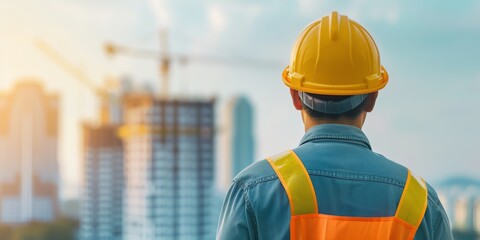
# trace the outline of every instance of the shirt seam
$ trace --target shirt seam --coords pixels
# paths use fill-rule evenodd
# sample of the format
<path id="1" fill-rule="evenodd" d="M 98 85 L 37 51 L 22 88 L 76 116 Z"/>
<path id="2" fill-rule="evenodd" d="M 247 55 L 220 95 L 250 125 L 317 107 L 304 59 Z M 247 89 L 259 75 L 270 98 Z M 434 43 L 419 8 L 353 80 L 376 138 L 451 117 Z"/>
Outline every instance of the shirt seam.
<path id="1" fill-rule="evenodd" d="M 238 182 L 234 180 L 233 182 L 235 182 L 238 184 L 240 184 L 240 188 L 241 188 L 243 192 L 243 196 L 247 210 L 248 214 L 250 218 L 254 224 L 254 229 L 253 227 L 254 235 L 257 236 L 258 236 L 258 226 L 254 210 L 249 198 L 248 193 L 249 188 L 246 187 L 247 183 L 243 182 Z"/>
<path id="2" fill-rule="evenodd" d="M 330 171 L 314 170 L 307 170 L 308 174 L 327 177 L 348 180 L 357 180 L 375 182 L 390 184 L 395 185 L 400 187 L 404 187 L 405 183 L 396 179 L 383 176 L 379 176 L 364 174 L 352 174 L 341 172 L 342 173 Z M 246 188 L 250 188 L 254 187 L 260 183 L 266 182 L 278 179 L 278 177 L 276 174 L 274 174 L 243 183 Z"/>
<path id="3" fill-rule="evenodd" d="M 368 147 L 370 149 L 372 148 L 371 147 L 368 141 L 368 139 L 360 137 L 354 137 L 346 135 L 323 134 L 322 134 L 318 135 L 316 135 L 308 137 L 302 140 L 300 145 L 302 145 L 312 140 L 319 140 L 317 139 L 324 140 L 332 140 L 338 142 L 344 142 L 353 143 Z"/>
<path id="4" fill-rule="evenodd" d="M 327 177 L 348 180 L 365 181 L 382 183 L 389 184 L 399 187 L 405 187 L 405 181 L 400 181 L 400 180 L 383 176 L 379 176 L 364 174 L 357 174 L 361 177 L 354 177 L 338 176 L 344 174 L 349 174 L 347 173 L 340 173 L 331 171 L 313 170 L 307 170 L 308 173 L 314 175 Z M 273 175 L 266 176 L 252 181 L 244 182 L 241 185 L 245 191 L 258 185 L 258 184 L 278 179 L 278 176 L 275 174 L 271 174 Z M 434 198 L 430 192 L 427 196 L 429 201 L 429 206 L 431 202 L 437 210 L 439 205 L 436 202 L 438 198 Z M 373 179 L 367 177 L 372 177 L 376 179 Z M 350 174 L 352 176 L 356 174 Z M 253 206 L 251 210 L 253 211 Z"/>
<path id="5" fill-rule="evenodd" d="M 348 180 L 358 180 L 374 182 L 386 183 L 402 187 L 405 185 L 405 182 L 398 180 L 398 179 L 382 176 L 367 174 L 356 174 L 345 172 L 318 170 L 307 170 L 308 173 L 314 175 L 322 176 L 326 177 L 343 179 Z"/>
<path id="6" fill-rule="evenodd" d="M 437 214 L 437 216 L 434 223 L 433 230 L 433 239 L 436 239 L 437 233 L 438 228 L 443 220 L 442 214 Z"/>

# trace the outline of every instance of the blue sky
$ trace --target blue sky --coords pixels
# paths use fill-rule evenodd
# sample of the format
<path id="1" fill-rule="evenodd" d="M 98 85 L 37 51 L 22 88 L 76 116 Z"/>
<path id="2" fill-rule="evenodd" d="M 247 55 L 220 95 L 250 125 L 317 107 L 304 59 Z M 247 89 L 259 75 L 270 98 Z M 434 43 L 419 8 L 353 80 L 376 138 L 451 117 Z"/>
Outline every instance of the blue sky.
<path id="1" fill-rule="evenodd" d="M 272 60 L 279 63 L 264 69 L 192 62 L 186 65 L 173 64 L 171 92 L 178 95 L 189 94 L 204 96 L 219 96 L 219 112 L 231 95 L 244 94 L 251 98 L 255 105 L 258 159 L 296 146 L 303 133 L 300 115 L 291 106 L 287 88 L 281 83 L 280 74 L 288 60 L 291 46 L 302 29 L 312 21 L 334 10 L 346 15 L 364 25 L 374 37 L 380 50 L 383 64 L 390 73 L 390 83 L 380 94 L 375 111 L 369 115 L 365 128 L 375 151 L 407 166 L 432 182 L 447 176 L 460 174 L 479 177 L 478 168 L 480 102 L 477 98 L 480 87 L 480 2 L 473 0 L 458 1 L 368 0 L 348 1 L 288 0 L 240 1 L 106 0 L 102 1 L 80 0 L 0 0 L 0 89 L 9 89 L 16 80 L 26 77 L 35 77 L 45 82 L 48 90 L 61 92 L 63 98 L 60 158 L 66 189 L 75 189 L 80 183 L 80 120 L 94 120 L 95 97 L 68 75 L 60 70 L 32 46 L 34 39 L 41 38 L 53 45 L 99 83 L 107 76 L 131 76 L 139 85 L 147 83 L 153 86 L 159 86 L 156 62 L 123 57 L 109 58 L 102 52 L 102 46 L 107 40 L 141 48 L 158 49 L 158 33 L 160 28 L 168 28 L 172 53 Z M 74 196 L 77 190 L 67 190 L 63 195 Z"/>

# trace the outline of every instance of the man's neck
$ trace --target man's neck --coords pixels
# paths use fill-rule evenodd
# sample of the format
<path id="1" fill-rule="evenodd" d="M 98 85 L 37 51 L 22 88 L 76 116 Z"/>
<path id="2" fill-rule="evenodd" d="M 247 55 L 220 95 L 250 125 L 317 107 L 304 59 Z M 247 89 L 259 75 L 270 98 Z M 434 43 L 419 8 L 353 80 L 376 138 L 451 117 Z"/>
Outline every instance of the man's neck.
<path id="1" fill-rule="evenodd" d="M 359 114 L 361 115 L 354 119 L 346 118 L 341 118 L 333 120 L 331 119 L 314 119 L 309 116 L 305 113 L 303 117 L 304 117 L 305 131 L 307 131 L 311 128 L 318 125 L 325 124 L 336 124 L 347 125 L 355 127 L 362 129 L 362 128 L 366 114 Z"/>

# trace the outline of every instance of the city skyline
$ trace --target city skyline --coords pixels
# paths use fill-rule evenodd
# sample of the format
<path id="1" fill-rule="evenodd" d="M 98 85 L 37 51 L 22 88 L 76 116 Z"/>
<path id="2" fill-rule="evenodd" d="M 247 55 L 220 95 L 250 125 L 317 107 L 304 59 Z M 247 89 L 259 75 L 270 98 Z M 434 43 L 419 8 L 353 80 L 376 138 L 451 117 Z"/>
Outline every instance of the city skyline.
<path id="1" fill-rule="evenodd" d="M 208 137 L 215 125 L 212 102 L 196 100 L 179 99 L 167 101 L 155 99 L 152 93 L 126 92 L 124 116 L 125 120 L 112 119 L 116 122 L 124 122 L 122 130 L 117 123 L 101 123 L 84 126 L 85 158 L 85 188 L 82 203 L 80 239 L 122 239 L 122 232 L 128 233 L 133 240 L 140 236 L 145 240 L 161 236 L 168 238 L 202 236 L 208 239 L 214 234 L 216 212 L 219 198 L 225 193 L 216 193 L 213 184 L 214 154 L 213 145 L 205 148 L 206 143 L 214 140 Z M 5 136 L 13 135 L 24 136 L 13 131 L 20 126 L 23 132 L 33 130 L 35 134 L 44 132 L 54 137 L 56 133 L 56 108 L 60 103 L 56 95 L 51 93 L 45 94 L 41 85 L 33 81 L 23 81 L 16 86 L 12 94 L 0 94 L 0 106 L 2 117 L 0 123 L 0 138 L 3 142 L 2 146 L 13 149 L 11 144 L 5 144 Z M 462 177 L 444 178 L 441 182 L 435 182 L 440 199 L 449 215 L 452 226 L 459 234 L 474 234 L 480 231 L 480 179 Z M 2 222 L 12 224 L 27 223 L 33 220 L 53 222 L 60 215 L 56 193 L 49 204 L 44 199 L 36 204 L 35 194 L 45 194 L 34 188 L 45 189 L 50 187 L 34 181 L 42 180 L 37 177 L 31 178 L 34 184 L 29 187 L 24 184 L 26 178 L 21 174 L 22 198 L 26 189 L 30 189 L 33 197 L 30 201 L 31 209 L 23 203 L 21 208 L 15 207 L 9 202 L 9 214 L 3 213 L 4 205 L 0 214 Z M 235 132 L 235 126 L 252 124 L 248 119 L 253 114 L 246 97 L 236 97 L 231 100 L 226 112 L 230 116 L 242 121 L 225 126 Z M 150 227 L 166 221 L 158 214 L 173 202 L 166 201 L 172 192 L 165 190 L 176 188 L 172 196 L 179 208 L 173 215 L 177 220 L 173 231 L 164 229 L 152 231 Z M 118 137 L 124 138 L 130 145 L 125 154 L 130 157 L 130 167 L 125 167 L 125 172 L 137 183 L 128 185 L 123 185 L 123 158 L 124 150 Z M 146 209 L 139 213 L 138 204 L 143 198 L 137 194 L 143 192 L 146 186 L 150 186 L 147 195 L 157 192 L 156 201 L 146 201 Z M 189 135 L 195 132 L 199 133 L 198 137 L 203 139 L 197 148 L 192 148 L 191 141 L 186 141 Z M 131 191 L 133 184 L 138 188 L 135 194 L 130 194 L 130 203 L 123 205 L 123 190 Z M 173 137 L 174 132 L 178 132 L 178 146 L 174 147 L 166 140 Z M 38 145 L 39 140 L 45 141 L 50 137 L 40 135 L 31 138 L 33 145 Z M 58 173 L 48 171 L 43 173 L 42 178 L 53 179 Z M 170 156 L 176 156 L 178 166 L 170 170 Z M 134 218 L 124 222 L 123 217 L 135 211 Z M 216 171 L 235 171 L 233 164 L 229 168 L 217 168 Z M 37 115 L 35 126 L 29 121 L 27 116 Z M 149 223 L 145 220 L 145 216 L 156 216 L 156 220 Z M 190 181 L 194 172 L 201 173 L 196 181 Z M 13 218 L 13 209 L 21 209 L 21 214 Z M 200 148 L 205 149 L 194 158 L 190 151 L 197 152 Z M 201 221 L 194 225 L 191 216 L 197 216 Z M 192 188 L 194 182 L 206 188 Z M 21 160 L 21 170 L 25 171 L 25 161 Z M 175 181 L 170 183 L 166 182 L 173 174 Z M 153 147 L 150 158 L 147 152 L 142 152 Z M 3 180 L 8 179 L 8 174 L 0 174 Z M 193 201 L 197 197 L 204 198 L 203 202 Z M 55 151 L 47 151 L 49 156 L 55 156 Z M 23 213 L 24 209 L 34 210 L 27 214 Z M 152 145 L 148 148 L 148 139 L 152 140 Z M 205 210 L 197 210 L 198 206 L 204 206 Z M 132 223 L 136 227 L 126 230 Z M 181 200 L 183 196 L 191 196 L 187 199 Z M 196 131 L 191 126 L 200 126 Z M 11 159 L 0 155 L 0 159 Z M 205 193 L 194 196 L 198 191 Z M 21 116 L 22 121 L 14 121 Z M 54 213 L 50 213 L 53 203 Z M 25 144 L 19 144 L 23 150 Z M 198 216 L 191 213 L 198 211 Z M 238 119 L 234 115 L 242 115 Z M 149 126 L 149 130 L 141 128 Z M 162 137 L 165 141 L 162 147 Z M 231 161 L 236 161 L 233 155 Z M 205 226 L 196 228 L 191 226 Z"/>
<path id="2" fill-rule="evenodd" d="M 474 127 L 480 114 L 479 107 L 475 97 L 480 85 L 476 58 L 479 54 L 476 44 L 480 38 L 478 28 L 480 3 L 470 0 L 457 3 L 428 1 L 420 3 L 413 1 L 394 1 L 378 3 L 371 1 L 340 3 L 333 1 L 286 1 L 281 4 L 271 1 L 240 4 L 209 1 L 205 3 L 164 1 L 123 1 L 98 3 L 83 1 L 48 0 L 42 4 L 29 0 L 9 1 L 1 0 L 0 15 L 0 90 L 11 89 L 15 81 L 25 76 L 37 76 L 44 81 L 47 90 L 54 90 L 64 95 L 60 132 L 61 144 L 59 158 L 66 191 L 61 195 L 67 197 L 79 197 L 80 171 L 80 121 L 95 119 L 95 97 L 38 52 L 33 44 L 37 38 L 41 38 L 55 46 L 97 80 L 98 85 L 108 75 L 119 77 L 129 74 L 139 84 L 148 83 L 156 88 L 158 81 L 157 62 L 122 58 L 110 59 L 103 51 L 103 45 L 110 40 L 142 48 L 158 49 L 158 31 L 163 26 L 171 31 L 172 52 L 229 56 L 242 56 L 278 60 L 283 63 L 264 70 L 202 64 L 174 64 L 172 75 L 172 91 L 174 95 L 189 94 L 211 96 L 218 94 L 220 106 L 231 95 L 244 93 L 250 97 L 258 112 L 255 118 L 258 135 L 256 160 L 296 146 L 303 133 L 300 116 L 291 108 L 278 106 L 290 106 L 288 91 L 281 83 L 280 74 L 288 61 L 290 46 L 303 26 L 332 10 L 336 10 L 365 25 L 376 38 L 384 64 L 391 74 L 390 84 L 380 95 L 375 111 L 367 119 L 365 129 L 374 149 L 395 161 L 410 167 L 420 175 L 433 182 L 450 175 L 465 175 L 477 177 L 476 137 L 480 130 Z M 272 140 L 269 136 L 277 134 L 280 128 L 286 137 Z M 283 120 L 272 124 L 267 112 Z M 413 99 L 404 96 L 417 96 L 421 101 L 414 103 Z"/>
<path id="3" fill-rule="evenodd" d="M 437 191 L 441 201 L 450 219 L 450 222 L 453 228 L 465 231 L 473 231 L 480 232 L 480 179 L 472 179 L 460 176 L 458 177 L 444 179 L 443 181 L 438 183 Z"/>
<path id="4" fill-rule="evenodd" d="M 388 85 L 380 91 L 373 112 L 369 112 L 362 130 L 368 138 L 372 150 L 406 167 L 434 187 L 448 216 L 456 238 L 480 235 L 480 181 L 478 147 L 480 103 L 477 98 L 480 87 L 480 46 L 480 0 L 466 0 L 458 2 L 427 0 L 421 2 L 412 0 L 375 1 L 295 0 L 236 1 L 114 0 L 101 1 L 85 0 L 0 0 L 0 238 L 5 239 L 8 232 L 12 235 L 70 236 L 83 240 L 213 239 L 222 202 L 235 175 L 251 163 L 297 147 L 305 132 L 302 113 L 294 108 L 289 90 L 282 82 L 282 72 L 288 64 L 296 37 L 308 24 L 335 10 L 364 26 L 375 40 L 383 64 L 389 75 Z"/>

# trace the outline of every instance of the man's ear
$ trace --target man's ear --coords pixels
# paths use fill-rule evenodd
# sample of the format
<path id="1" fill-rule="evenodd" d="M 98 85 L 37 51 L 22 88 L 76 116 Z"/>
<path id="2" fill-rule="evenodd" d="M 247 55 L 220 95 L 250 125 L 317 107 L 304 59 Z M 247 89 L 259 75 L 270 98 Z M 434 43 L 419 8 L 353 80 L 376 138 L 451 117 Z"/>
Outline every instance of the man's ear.
<path id="1" fill-rule="evenodd" d="M 302 110 L 302 102 L 299 96 L 299 94 L 297 90 L 291 89 L 290 88 L 290 92 L 293 104 L 296 110 Z"/>
<path id="2" fill-rule="evenodd" d="M 374 108 L 376 101 L 376 100 L 378 96 L 378 91 L 377 91 L 373 93 L 370 93 L 368 97 L 364 106 L 364 111 L 367 112 L 372 112 Z"/>

